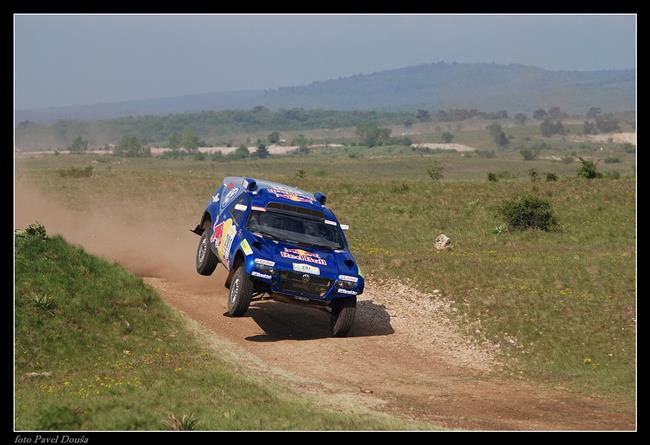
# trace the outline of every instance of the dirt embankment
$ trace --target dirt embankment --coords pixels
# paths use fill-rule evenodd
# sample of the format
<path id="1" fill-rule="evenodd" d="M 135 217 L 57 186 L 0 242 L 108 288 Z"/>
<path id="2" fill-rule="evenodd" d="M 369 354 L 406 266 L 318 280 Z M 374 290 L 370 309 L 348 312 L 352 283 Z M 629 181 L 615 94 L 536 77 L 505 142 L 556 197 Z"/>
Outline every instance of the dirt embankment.
<path id="1" fill-rule="evenodd" d="M 78 212 L 67 209 L 27 184 L 16 184 L 16 226 L 21 228 L 37 220 L 45 225 L 49 233 L 62 235 L 69 241 L 83 246 L 90 252 L 119 262 L 154 286 L 165 301 L 201 324 L 229 344 L 238 356 L 254 356 L 258 369 L 289 381 L 297 390 L 320 395 L 329 400 L 340 400 L 411 419 L 425 420 L 451 428 L 489 429 L 544 429 L 635 429 L 635 414 L 604 400 L 581 397 L 557 388 L 543 388 L 522 380 L 506 378 L 492 372 L 499 367 L 495 345 L 474 343 L 463 337 L 447 315 L 452 308 L 443 296 L 422 294 L 402 283 L 369 276 L 366 292 L 360 298 L 355 324 L 349 338 L 330 338 L 328 315 L 318 310 L 268 301 L 254 302 L 244 318 L 226 317 L 226 293 L 223 287 L 224 270 L 221 265 L 212 277 L 199 276 L 194 269 L 194 256 L 198 237 L 188 231 L 197 221 L 182 215 L 175 215 L 173 208 L 167 213 L 132 205 L 125 199 L 112 205 L 105 204 L 90 212 Z"/>

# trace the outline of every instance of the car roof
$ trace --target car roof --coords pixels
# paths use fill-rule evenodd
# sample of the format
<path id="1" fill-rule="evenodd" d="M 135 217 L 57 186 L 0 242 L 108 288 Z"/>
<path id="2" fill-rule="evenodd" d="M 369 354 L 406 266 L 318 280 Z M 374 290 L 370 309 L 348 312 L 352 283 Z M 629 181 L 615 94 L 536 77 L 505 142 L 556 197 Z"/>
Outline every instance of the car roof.
<path id="1" fill-rule="evenodd" d="M 248 192 L 252 200 L 252 205 L 265 206 L 271 202 L 277 202 L 315 210 L 323 213 L 326 218 L 330 220 L 335 219 L 334 214 L 325 206 L 319 203 L 313 194 L 299 188 L 276 182 L 262 179 L 239 177 L 232 176 L 224 178 L 223 185 L 230 188 L 237 186 L 241 186 L 242 190 Z M 243 181 L 250 181 L 255 180 L 257 185 L 256 189 L 252 191 L 247 191 Z"/>

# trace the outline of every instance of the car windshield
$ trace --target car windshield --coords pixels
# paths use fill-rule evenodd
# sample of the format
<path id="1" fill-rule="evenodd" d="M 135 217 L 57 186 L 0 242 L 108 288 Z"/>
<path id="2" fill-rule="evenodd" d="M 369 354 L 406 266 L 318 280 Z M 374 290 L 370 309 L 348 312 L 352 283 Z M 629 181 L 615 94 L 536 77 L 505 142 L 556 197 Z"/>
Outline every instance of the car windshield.
<path id="1" fill-rule="evenodd" d="M 271 211 L 262 212 L 260 211 L 252 211 L 247 224 L 248 230 L 270 236 L 281 241 L 331 249 L 342 249 L 342 241 L 336 226 L 328 224 L 318 220 L 309 219 L 302 217 L 278 213 Z"/>

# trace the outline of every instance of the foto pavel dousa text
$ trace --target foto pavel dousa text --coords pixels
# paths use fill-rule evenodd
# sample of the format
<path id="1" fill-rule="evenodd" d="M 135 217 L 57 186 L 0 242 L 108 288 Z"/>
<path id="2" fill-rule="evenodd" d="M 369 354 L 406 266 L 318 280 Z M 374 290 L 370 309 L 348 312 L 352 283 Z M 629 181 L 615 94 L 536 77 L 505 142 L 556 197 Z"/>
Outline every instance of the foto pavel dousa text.
<path id="1" fill-rule="evenodd" d="M 85 444 L 89 443 L 88 437 L 84 436 L 71 436 L 66 434 L 48 435 L 48 436 L 36 434 L 32 436 L 25 436 L 17 435 L 15 439 L 14 443 L 19 444 Z"/>

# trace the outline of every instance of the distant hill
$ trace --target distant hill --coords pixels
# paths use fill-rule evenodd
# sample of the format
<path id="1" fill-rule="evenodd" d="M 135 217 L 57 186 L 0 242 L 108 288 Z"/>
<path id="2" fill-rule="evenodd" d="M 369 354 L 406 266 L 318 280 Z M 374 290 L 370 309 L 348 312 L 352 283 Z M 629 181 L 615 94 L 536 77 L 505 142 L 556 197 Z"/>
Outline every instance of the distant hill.
<path id="1" fill-rule="evenodd" d="M 130 115 L 165 114 L 211 110 L 248 109 L 261 105 L 271 109 L 292 108 L 345 110 L 410 111 L 420 108 L 430 110 L 454 108 L 474 108 L 484 110 L 505 110 L 511 113 L 522 112 L 529 113 L 540 107 L 545 108 L 556 106 L 571 114 L 582 114 L 591 106 L 601 107 L 605 111 L 626 111 L 635 109 L 635 70 L 571 71 L 555 71 L 517 64 L 506 65 L 481 63 L 467 64 L 439 62 L 367 74 L 362 74 L 303 85 L 275 89 L 203 94 L 134 101 L 16 111 L 16 121 L 50 122 L 61 119 L 96 120 Z"/>

